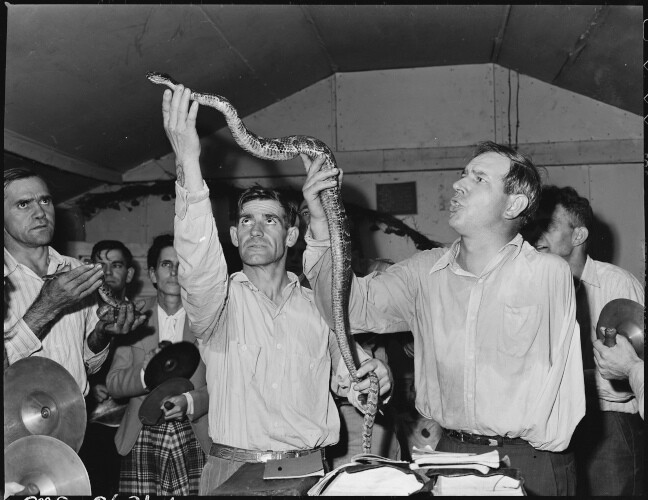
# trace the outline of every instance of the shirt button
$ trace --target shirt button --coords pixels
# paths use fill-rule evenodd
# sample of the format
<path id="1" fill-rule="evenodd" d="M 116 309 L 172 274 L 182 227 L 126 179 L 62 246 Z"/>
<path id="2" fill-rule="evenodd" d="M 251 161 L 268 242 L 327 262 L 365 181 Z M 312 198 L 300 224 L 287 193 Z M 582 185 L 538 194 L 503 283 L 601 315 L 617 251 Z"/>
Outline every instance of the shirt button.
<path id="1" fill-rule="evenodd" d="M 277 344 L 277 349 L 281 349 L 282 348 L 282 344 L 280 343 Z"/>
<path id="2" fill-rule="evenodd" d="M 244 345 L 240 348 L 244 351 L 248 350 L 247 349 L 247 346 Z"/>
<path id="3" fill-rule="evenodd" d="M 309 368 L 312 369 L 313 369 L 314 363 L 310 363 Z"/>
<path id="4" fill-rule="evenodd" d="M 273 389 L 276 389 L 277 387 L 277 383 L 273 383 L 272 386 Z"/>

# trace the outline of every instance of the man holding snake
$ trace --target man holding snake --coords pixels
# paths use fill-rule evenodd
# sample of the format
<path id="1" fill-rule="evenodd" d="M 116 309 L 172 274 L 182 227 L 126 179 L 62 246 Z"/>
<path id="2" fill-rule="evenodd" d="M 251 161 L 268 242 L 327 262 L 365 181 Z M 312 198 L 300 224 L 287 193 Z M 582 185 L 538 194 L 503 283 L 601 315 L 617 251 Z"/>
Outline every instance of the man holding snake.
<path id="1" fill-rule="evenodd" d="M 537 169 L 530 160 L 511 148 L 488 142 L 481 143 L 453 187 L 454 195 L 449 204 L 449 224 L 460 236 L 449 249 L 439 248 L 421 252 L 377 275 L 352 279 L 349 313 L 351 331 L 383 333 L 413 331 L 416 407 L 421 414 L 440 423 L 445 432 L 437 446 L 437 451 L 481 453 L 496 450 L 510 458 L 512 467 L 520 469 L 527 493 L 545 495 L 575 495 L 575 471 L 573 454 L 568 448 L 573 431 L 586 410 L 579 335 L 571 275 L 567 264 L 555 256 L 539 253 L 517 233 L 537 207 L 541 184 Z M 303 269 L 313 288 L 319 311 L 331 322 L 331 256 L 328 229 L 318 193 L 333 184 L 336 173 L 322 168 L 323 158 L 312 161 L 302 156 L 308 173 L 303 192 L 311 216 Z"/>
<path id="2" fill-rule="evenodd" d="M 103 273 L 101 264 L 84 265 L 76 259 L 61 255 L 49 245 L 54 235 L 55 217 L 53 201 L 45 181 L 31 170 L 20 168 L 4 169 L 4 274 L 10 285 L 8 308 L 4 322 L 6 352 L 10 364 L 31 355 L 47 357 L 60 364 L 71 373 L 85 396 L 89 391 L 87 374 L 96 372 L 107 358 L 110 342 L 114 335 L 126 334 L 145 322 L 146 317 L 138 314 L 131 302 L 122 303 L 117 309 L 102 307 L 103 315 L 97 317 L 97 302 L 92 294 L 102 286 Z"/>
<path id="3" fill-rule="evenodd" d="M 329 391 L 331 367 L 343 366 L 335 337 L 317 311 L 311 291 L 300 286 L 296 275 L 285 270 L 286 250 L 297 241 L 296 207 L 275 191 L 256 187 L 246 190 L 239 200 L 236 225 L 230 228 L 230 236 L 242 259 L 243 271 L 229 276 L 213 215 L 208 191 L 199 168 L 200 145 L 195 125 L 198 108 L 196 101 L 190 106 L 190 90 L 180 85 L 174 91 L 166 90 L 163 97 L 163 115 L 164 127 L 176 155 L 177 178 L 176 186 L 175 245 L 180 262 L 179 278 L 183 303 L 206 365 L 209 397 L 209 433 L 213 443 L 201 480 L 200 495 L 209 494 L 245 463 L 318 454 L 324 459 L 324 448 L 338 441 L 340 424 L 335 404 Z M 365 362 L 358 372 L 361 377 L 374 370 L 379 378 L 381 395 L 391 389 L 390 373 L 387 366 L 358 349 L 358 356 Z M 348 393 L 349 400 L 358 405 L 358 392 L 367 392 L 370 381 L 364 380 Z"/>

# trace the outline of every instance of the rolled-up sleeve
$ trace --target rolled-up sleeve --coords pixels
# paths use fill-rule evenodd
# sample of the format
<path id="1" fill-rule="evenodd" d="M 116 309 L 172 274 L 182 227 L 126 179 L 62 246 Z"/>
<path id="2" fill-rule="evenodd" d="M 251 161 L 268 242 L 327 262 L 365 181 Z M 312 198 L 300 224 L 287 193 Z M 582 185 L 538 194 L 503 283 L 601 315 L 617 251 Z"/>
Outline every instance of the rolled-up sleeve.
<path id="1" fill-rule="evenodd" d="M 12 364 L 21 359 L 29 356 L 42 349 L 42 344 L 23 319 L 13 318 L 10 310 L 8 321 L 5 321 L 4 326 L 5 338 L 4 343 L 9 363 Z"/>
<path id="2" fill-rule="evenodd" d="M 96 373 L 107 359 L 110 349 L 110 342 L 102 351 L 95 353 L 88 347 L 88 337 L 92 334 L 99 319 L 96 313 L 97 309 L 97 303 L 92 302 L 86 306 L 85 314 L 86 312 L 85 321 L 86 325 L 83 352 L 83 357 L 87 372 L 90 374 Z"/>
<path id="3" fill-rule="evenodd" d="M 190 322 L 192 331 L 197 338 L 207 341 L 215 329 L 220 315 L 225 305 L 225 299 L 227 294 L 228 278 L 227 266 L 219 239 L 210 201 L 208 188 L 203 180 L 203 189 L 197 192 L 190 193 L 176 182 L 176 211 L 174 221 L 174 246 L 178 254 L 179 264 L 178 280 L 181 287 L 181 295 L 183 304 Z"/>

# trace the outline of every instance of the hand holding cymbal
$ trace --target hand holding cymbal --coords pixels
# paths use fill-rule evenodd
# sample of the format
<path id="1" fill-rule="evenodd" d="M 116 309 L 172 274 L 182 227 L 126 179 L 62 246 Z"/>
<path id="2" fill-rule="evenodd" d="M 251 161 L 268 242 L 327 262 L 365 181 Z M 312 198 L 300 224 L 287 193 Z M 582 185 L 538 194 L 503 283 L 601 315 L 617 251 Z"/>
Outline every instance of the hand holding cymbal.
<path id="1" fill-rule="evenodd" d="M 644 307 L 640 304 L 634 301 L 627 299 L 615 299 L 606 304 L 602 310 L 596 328 L 597 337 L 603 341 L 604 345 L 610 347 L 616 344 L 616 335 L 620 334 L 627 338 L 635 350 L 640 359 L 644 360 L 644 345 L 645 341 L 644 318 Z"/>
<path id="2" fill-rule="evenodd" d="M 49 436 L 40 435 L 36 436 L 25 436 L 11 443 L 4 451 L 5 475 L 5 482 L 14 482 L 22 485 L 24 489 L 13 494 L 21 495 L 91 495 L 91 488 L 88 473 L 79 457 L 72 448 L 61 441 Z"/>
<path id="3" fill-rule="evenodd" d="M 173 378 L 163 382 L 150 393 L 143 401 L 138 414 L 141 422 L 145 425 L 159 425 L 165 421 L 165 414 L 174 409 L 176 405 L 171 401 L 166 401 L 172 397 L 182 395 L 182 393 L 190 391 L 194 389 L 193 385 L 188 379 L 182 378 Z M 165 410 L 161 409 L 164 405 Z"/>

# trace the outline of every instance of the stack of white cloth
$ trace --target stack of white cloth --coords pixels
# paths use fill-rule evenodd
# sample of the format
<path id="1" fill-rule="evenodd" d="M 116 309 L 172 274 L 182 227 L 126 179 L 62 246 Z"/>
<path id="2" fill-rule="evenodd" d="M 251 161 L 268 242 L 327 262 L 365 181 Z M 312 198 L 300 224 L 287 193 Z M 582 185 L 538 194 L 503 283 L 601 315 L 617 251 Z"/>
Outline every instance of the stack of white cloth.
<path id="1" fill-rule="evenodd" d="M 431 471 L 436 478 L 432 491 L 433 495 L 446 496 L 524 496 L 522 481 L 517 470 L 511 469 L 508 457 L 500 457 L 498 451 L 494 450 L 483 454 L 438 452 L 428 447 L 421 449 L 415 447 L 412 454 L 413 462 L 410 468 L 428 471 L 428 477 Z M 505 469 L 500 469 L 501 464 L 505 464 Z"/>
<path id="2" fill-rule="evenodd" d="M 434 495 L 453 496 L 524 496 L 523 483 L 518 470 L 510 468 L 508 457 L 501 458 L 496 450 L 483 454 L 438 452 L 431 449 L 414 449 L 412 454 L 413 462 L 392 460 L 375 455 L 363 454 L 354 456 L 351 462 L 340 466 L 327 474 L 307 492 L 309 496 L 406 496 L 419 492 L 430 492 Z"/>
<path id="3" fill-rule="evenodd" d="M 330 472 L 308 491 L 308 496 L 407 496 L 420 490 L 423 486 L 424 482 L 418 475 L 411 471 L 408 462 L 387 459 L 376 455 L 366 454 L 353 456 L 352 462 L 342 465 Z"/>

